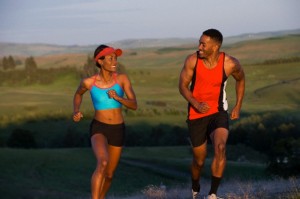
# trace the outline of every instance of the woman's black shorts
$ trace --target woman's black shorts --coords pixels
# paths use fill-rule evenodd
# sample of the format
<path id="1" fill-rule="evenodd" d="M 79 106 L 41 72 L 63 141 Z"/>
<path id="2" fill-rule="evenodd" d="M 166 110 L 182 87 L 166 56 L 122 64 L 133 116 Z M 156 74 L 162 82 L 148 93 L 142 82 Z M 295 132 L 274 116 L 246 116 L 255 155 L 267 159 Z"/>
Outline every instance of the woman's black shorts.
<path id="1" fill-rule="evenodd" d="M 108 124 L 101 122 L 98 121 L 94 119 L 91 123 L 90 126 L 90 137 L 91 137 L 96 134 L 103 134 L 107 139 L 108 144 L 114 146 L 123 146 L 125 141 L 125 125 L 124 123 L 118 124 Z"/>

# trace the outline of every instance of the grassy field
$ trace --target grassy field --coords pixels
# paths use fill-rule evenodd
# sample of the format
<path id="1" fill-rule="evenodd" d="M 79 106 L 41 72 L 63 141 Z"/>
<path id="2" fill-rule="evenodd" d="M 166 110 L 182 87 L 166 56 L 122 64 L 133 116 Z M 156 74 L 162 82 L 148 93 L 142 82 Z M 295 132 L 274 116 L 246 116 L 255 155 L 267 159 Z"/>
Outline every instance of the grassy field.
<path id="1" fill-rule="evenodd" d="M 66 149 L 49 149 L 37 150 L 5 149 L 0 149 L 0 167 L 1 171 L 0 178 L 0 186 L 1 198 L 5 199 L 18 198 L 38 198 L 49 199 L 88 198 L 90 189 L 89 185 L 89 181 L 95 165 L 95 160 L 90 148 Z M 139 193 L 149 185 L 158 186 L 162 184 L 168 187 L 174 187 L 178 186 L 182 187 L 189 186 L 189 166 L 191 159 L 191 155 L 189 146 L 182 146 L 180 147 L 132 147 L 124 149 L 123 155 L 110 191 L 110 196 L 127 196 L 135 193 Z M 248 180 L 267 179 L 264 174 L 265 164 L 259 161 L 264 158 L 264 156 L 239 145 L 239 154 L 237 154 L 236 149 L 229 147 L 228 151 L 230 162 L 229 160 L 225 181 L 235 179 Z M 252 162 L 238 162 L 232 161 L 246 149 L 249 155 L 245 157 Z M 208 179 L 210 175 L 209 166 L 211 154 L 208 160 L 204 172 L 204 178 Z M 249 175 L 249 169 L 251 169 L 251 175 Z"/>
<path id="2" fill-rule="evenodd" d="M 90 148 L 25 150 L 23 149 L 8 149 L 2 148 L 0 151 L 0 167 L 1 171 L 0 176 L 0 186 L 1 198 L 6 199 L 25 199 L 29 198 L 42 199 L 86 199 L 90 198 L 90 178 L 96 163 Z M 126 198 L 131 199 L 154 198 L 169 199 L 173 198 L 184 199 L 188 199 L 190 194 L 190 184 L 189 167 L 191 160 L 190 146 L 181 146 L 179 147 L 128 147 L 124 148 L 123 154 L 119 165 L 115 174 L 115 177 L 108 195 L 108 199 Z M 227 198 L 235 199 L 242 198 L 263 198 L 271 196 L 274 198 L 297 198 L 299 195 L 299 179 L 295 178 L 287 179 L 283 179 L 266 175 L 265 170 L 266 165 L 263 161 L 266 156 L 241 145 L 236 146 L 229 146 L 227 151 L 228 161 L 226 172 L 220 188 L 220 193 Z M 210 181 L 210 166 L 212 154 L 209 153 L 204 169 L 201 181 L 203 192 L 208 192 Z M 243 155 L 243 161 L 236 161 Z"/>
<path id="3" fill-rule="evenodd" d="M 294 109 L 299 107 L 299 91 L 300 93 L 299 79 L 300 69 L 299 62 L 268 65 L 261 64 L 266 60 L 279 59 L 285 59 L 298 56 L 300 51 L 300 35 L 278 38 L 274 38 L 237 43 L 229 46 L 224 46 L 224 50 L 231 55 L 237 57 L 243 66 L 246 74 L 246 93 L 244 102 L 243 111 L 247 112 L 251 112 L 286 109 Z M 178 77 L 186 56 L 196 50 L 196 46 L 191 47 L 179 48 L 158 48 L 136 49 L 126 49 L 124 55 L 118 60 L 124 65 L 131 80 L 137 96 L 139 104 L 139 110 L 144 111 L 148 108 L 153 109 L 153 105 L 146 105 L 150 101 L 161 101 L 165 103 L 167 108 L 173 109 L 179 111 L 186 111 L 186 101 L 179 95 L 178 88 Z M 12 117 L 12 121 L 22 118 L 31 117 L 47 114 L 67 114 L 72 112 L 72 97 L 80 81 L 79 77 L 71 73 L 70 75 L 61 77 L 53 84 L 46 86 L 37 85 L 12 87 L 1 87 L 0 101 L 1 113 L 0 117 L 4 117 L 0 123 L 4 123 Z M 63 55 L 52 56 L 51 58 L 43 57 L 37 58 L 38 67 L 47 68 L 62 59 Z M 227 91 L 230 105 L 233 105 L 235 101 L 234 87 L 232 78 L 230 78 Z M 82 108 L 88 112 L 92 111 L 88 94 Z M 80 58 L 85 63 L 86 57 L 73 54 L 73 57 Z M 78 67 L 82 66 L 83 62 L 78 62 Z M 74 65 L 71 62 L 67 65 Z M 69 53 L 66 57 L 71 57 Z"/>
<path id="4" fill-rule="evenodd" d="M 25 199 L 34 198 L 52 199 L 63 198 L 89 198 L 89 180 L 95 164 L 94 158 L 89 148 L 69 149 L 50 149 L 28 150 L 0 148 L 0 191 L 2 199 L 19 198 Z M 0 100 L 0 145 L 4 142 L 14 129 L 18 127 L 31 130 L 43 147 L 47 147 L 49 142 L 57 142 L 59 147 L 60 140 L 56 140 L 58 136 L 69 131 L 86 134 L 93 111 L 88 92 L 84 97 L 82 108 L 84 119 L 80 124 L 74 124 L 71 120 L 73 95 L 80 81 L 78 74 L 70 74 L 58 78 L 54 84 L 49 85 L 11 86 L 1 87 Z M 242 114 L 254 114 L 262 112 L 275 111 L 287 112 L 298 110 L 300 105 L 300 62 L 292 62 L 273 64 L 263 64 L 267 60 L 286 59 L 300 55 L 300 35 L 236 43 L 222 48 L 228 53 L 238 58 L 243 66 L 246 74 L 246 92 L 243 105 Z M 136 112 L 129 111 L 125 118 L 128 125 L 152 125 L 165 124 L 185 127 L 186 111 L 187 104 L 178 91 L 178 77 L 186 56 L 196 50 L 196 45 L 186 47 L 134 49 L 126 49 L 124 55 L 118 60 L 125 66 L 137 96 L 139 108 Z M 191 154 L 188 146 L 164 148 L 157 147 L 125 148 L 111 191 L 109 196 L 124 196 L 139 193 L 150 185 L 158 186 L 162 183 L 169 187 L 187 187 L 189 181 L 188 170 Z M 241 146 L 228 150 L 229 158 L 225 180 L 262 180 L 267 179 L 264 170 L 266 165 L 264 156 Z M 37 57 L 38 67 L 44 68 L 57 67 L 61 64 L 68 65 L 74 65 L 79 68 L 86 60 L 86 54 L 69 54 L 65 57 L 62 55 Z M 234 80 L 230 77 L 227 90 L 230 109 L 235 102 Z M 205 179 L 209 178 L 209 164 L 207 164 L 204 173 Z M 245 162 L 237 162 L 244 154 L 248 154 Z M 76 62 L 69 62 L 76 57 Z"/>

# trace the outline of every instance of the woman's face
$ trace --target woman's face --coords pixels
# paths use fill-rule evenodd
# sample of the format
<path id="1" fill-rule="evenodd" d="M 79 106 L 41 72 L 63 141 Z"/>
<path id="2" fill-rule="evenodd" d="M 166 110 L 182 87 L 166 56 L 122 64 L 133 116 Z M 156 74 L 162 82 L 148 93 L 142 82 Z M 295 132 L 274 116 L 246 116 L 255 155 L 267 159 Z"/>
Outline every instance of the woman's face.
<path id="1" fill-rule="evenodd" d="M 104 59 L 102 60 L 101 61 L 101 69 L 112 72 L 115 72 L 117 69 L 117 57 L 115 53 L 111 53 L 113 54 L 106 55 Z"/>

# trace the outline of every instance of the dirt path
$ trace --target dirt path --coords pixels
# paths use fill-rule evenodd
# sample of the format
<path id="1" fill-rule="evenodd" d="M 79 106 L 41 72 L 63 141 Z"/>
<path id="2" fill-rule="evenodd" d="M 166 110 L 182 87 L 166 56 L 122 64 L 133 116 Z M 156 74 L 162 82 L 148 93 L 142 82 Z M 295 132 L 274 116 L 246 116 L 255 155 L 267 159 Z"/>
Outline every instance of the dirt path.
<path id="1" fill-rule="evenodd" d="M 300 177 L 297 178 L 284 179 L 280 178 L 271 180 L 253 181 L 244 181 L 243 179 L 239 179 L 226 181 L 223 180 L 221 184 L 218 192 L 219 196 L 225 199 L 300 199 Z M 141 190 L 141 194 L 121 197 L 109 196 L 108 199 L 191 199 L 191 186 L 192 185 L 188 184 L 184 187 L 174 187 L 158 186 L 150 185 L 143 190 Z M 182 178 L 186 179 L 191 175 L 187 172 L 183 172 L 172 168 L 167 168 L 159 165 L 146 162 L 123 158 L 121 161 L 122 163 L 154 172 L 162 175 L 171 176 L 178 178 Z M 209 190 L 210 186 L 210 179 L 201 179 L 201 198 L 204 198 Z"/>

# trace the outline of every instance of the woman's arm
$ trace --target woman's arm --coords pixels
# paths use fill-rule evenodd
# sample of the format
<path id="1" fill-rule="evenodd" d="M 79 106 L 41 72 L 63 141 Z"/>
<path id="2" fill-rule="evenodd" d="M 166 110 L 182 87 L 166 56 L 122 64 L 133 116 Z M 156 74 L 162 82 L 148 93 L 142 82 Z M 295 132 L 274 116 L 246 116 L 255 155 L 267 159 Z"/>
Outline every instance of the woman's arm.
<path id="1" fill-rule="evenodd" d="M 118 82 L 121 84 L 126 95 L 126 98 L 118 96 L 114 90 L 110 90 L 108 94 L 113 98 L 118 101 L 125 106 L 130 109 L 135 110 L 137 109 L 137 102 L 135 94 L 130 81 L 127 75 L 125 74 L 120 74 L 118 77 Z"/>
<path id="2" fill-rule="evenodd" d="M 83 116 L 81 112 L 80 111 L 80 106 L 82 102 L 83 94 L 89 89 L 86 86 L 84 81 L 81 81 L 81 82 L 74 95 L 73 102 L 73 121 L 77 122 L 81 121 L 80 120 Z"/>

